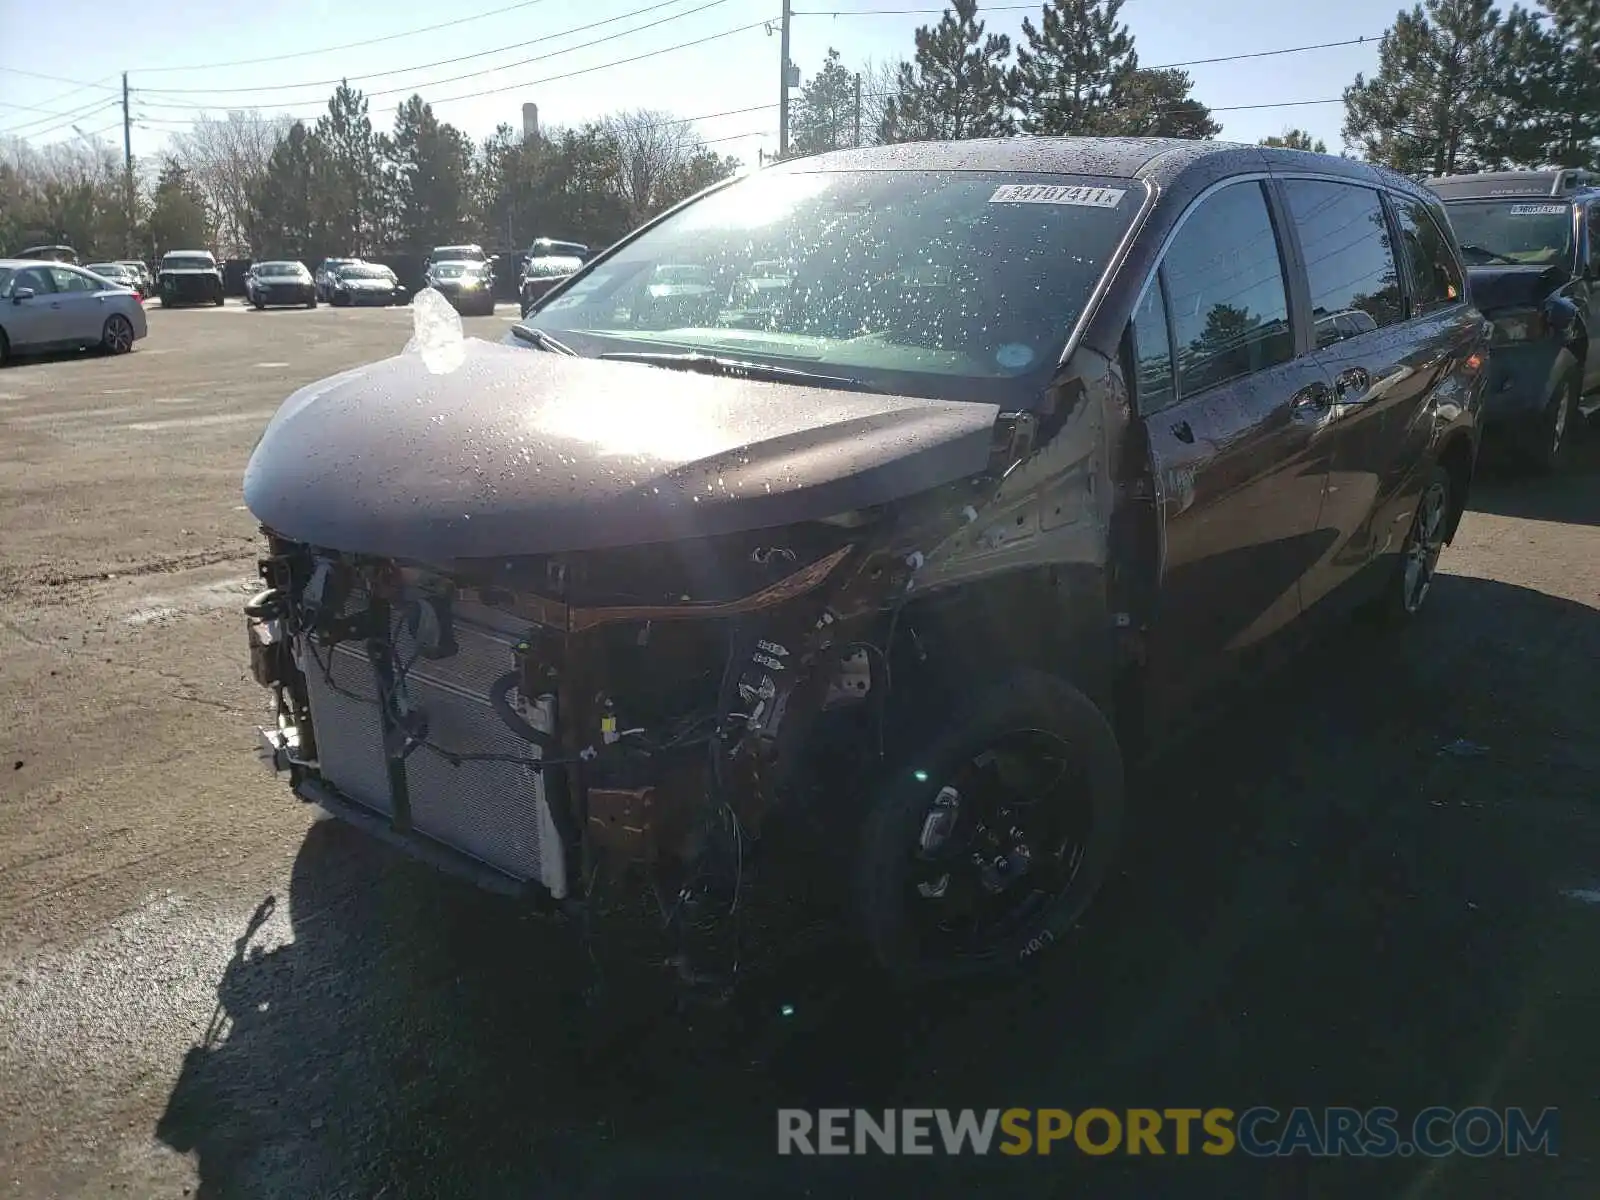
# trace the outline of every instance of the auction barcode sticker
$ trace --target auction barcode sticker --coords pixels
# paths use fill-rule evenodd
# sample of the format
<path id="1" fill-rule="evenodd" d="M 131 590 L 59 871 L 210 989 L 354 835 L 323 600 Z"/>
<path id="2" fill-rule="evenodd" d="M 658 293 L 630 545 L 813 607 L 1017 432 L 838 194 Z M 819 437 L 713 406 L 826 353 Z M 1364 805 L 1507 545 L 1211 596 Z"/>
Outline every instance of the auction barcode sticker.
<path id="1" fill-rule="evenodd" d="M 1553 215 L 1564 214 L 1567 210 L 1567 206 L 1559 204 L 1518 204 L 1510 206 L 1509 215 Z"/>
<path id="2" fill-rule="evenodd" d="M 1125 190 L 1100 187 L 1049 185 L 1028 185 L 1012 184 L 999 186 L 989 199 L 989 203 L 1027 203 L 1109 208 L 1115 208 L 1125 194 Z"/>

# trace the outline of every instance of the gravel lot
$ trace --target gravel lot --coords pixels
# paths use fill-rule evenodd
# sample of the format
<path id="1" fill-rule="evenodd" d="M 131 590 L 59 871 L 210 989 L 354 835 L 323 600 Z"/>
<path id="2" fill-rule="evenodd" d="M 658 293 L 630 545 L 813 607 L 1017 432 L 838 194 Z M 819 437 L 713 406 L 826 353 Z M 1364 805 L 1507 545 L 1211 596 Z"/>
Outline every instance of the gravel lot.
<path id="1" fill-rule="evenodd" d="M 1352 628 L 1248 699 L 1154 774 L 1126 866 L 1075 941 L 1018 984 L 928 996 L 911 1010 L 862 991 L 819 988 L 824 972 L 799 962 L 767 984 L 796 1008 L 788 1021 L 757 1015 L 714 1027 L 655 1016 L 597 1052 L 571 1033 L 565 944 L 504 906 L 313 816 L 255 763 L 253 730 L 263 695 L 247 678 L 240 604 L 252 589 L 256 532 L 239 496 L 242 469 L 261 426 L 295 386 L 398 350 L 409 335 L 409 311 L 253 311 L 232 301 L 221 310 L 150 311 L 151 334 L 130 357 L 27 360 L 0 373 L 0 1188 L 21 1196 L 937 1196 L 1594 1197 L 1600 1163 L 1600 455 L 1594 439 L 1562 480 L 1482 480 L 1421 629 L 1401 639 Z M 1560 1107 L 1559 1158 L 1337 1161 L 1057 1156 L 956 1162 L 776 1158 L 773 1109 L 780 1105 L 889 1107 L 1371 1105 Z M 470 335 L 500 338 L 514 309 L 465 322 Z"/>

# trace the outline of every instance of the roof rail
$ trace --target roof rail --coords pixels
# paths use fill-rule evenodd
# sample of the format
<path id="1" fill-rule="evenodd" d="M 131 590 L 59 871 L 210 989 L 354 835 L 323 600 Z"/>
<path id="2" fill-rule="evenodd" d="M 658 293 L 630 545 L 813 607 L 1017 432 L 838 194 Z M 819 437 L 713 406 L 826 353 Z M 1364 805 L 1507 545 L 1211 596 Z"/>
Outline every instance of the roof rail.
<path id="1" fill-rule="evenodd" d="M 1555 178 L 1550 195 L 1555 196 L 1568 191 L 1591 185 L 1594 181 L 1595 177 L 1592 172 L 1584 169 L 1575 168 L 1559 170 L 1555 173 Z"/>

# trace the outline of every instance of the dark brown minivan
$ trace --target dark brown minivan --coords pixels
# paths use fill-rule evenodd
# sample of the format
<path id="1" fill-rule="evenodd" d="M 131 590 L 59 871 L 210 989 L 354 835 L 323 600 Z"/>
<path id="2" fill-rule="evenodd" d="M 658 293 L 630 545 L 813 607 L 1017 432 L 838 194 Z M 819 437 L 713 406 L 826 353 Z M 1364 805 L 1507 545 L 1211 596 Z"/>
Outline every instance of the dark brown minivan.
<path id="1" fill-rule="evenodd" d="M 270 544 L 248 622 L 254 675 L 275 697 L 262 755 L 306 799 L 438 865 L 601 929 L 631 913 L 667 938 L 684 979 L 723 988 L 736 962 L 741 913 L 807 885 L 835 891 L 853 929 L 893 978 L 919 980 L 1017 964 L 1059 939 L 1096 894 L 1120 839 L 1125 760 L 1184 711 L 1290 645 L 1310 614 L 1369 605 L 1402 622 L 1417 615 L 1474 475 L 1486 338 L 1439 202 L 1406 178 L 1336 157 L 1206 142 L 1032 138 L 866 148 L 788 162 L 704 192 L 606 250 L 538 303 L 503 344 L 454 341 L 419 311 L 418 350 L 312 386 L 290 398 L 261 437 L 244 489 Z M 694 271 L 695 286 L 659 302 L 663 268 Z M 772 277 L 757 306 L 741 283 Z"/>

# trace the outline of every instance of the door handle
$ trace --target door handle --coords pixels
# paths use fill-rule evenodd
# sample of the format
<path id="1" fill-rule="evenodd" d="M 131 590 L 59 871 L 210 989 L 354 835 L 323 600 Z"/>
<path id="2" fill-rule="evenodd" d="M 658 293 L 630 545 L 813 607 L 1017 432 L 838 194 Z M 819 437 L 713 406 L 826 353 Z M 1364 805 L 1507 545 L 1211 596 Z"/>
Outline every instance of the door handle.
<path id="1" fill-rule="evenodd" d="M 1187 444 L 1193 444 L 1195 437 L 1190 423 L 1185 419 L 1171 426 L 1172 433 L 1181 441 Z"/>
<path id="2" fill-rule="evenodd" d="M 1341 372 L 1335 379 L 1334 387 L 1340 403 L 1347 404 L 1355 403 L 1362 399 L 1371 388 L 1371 376 L 1365 368 L 1355 367 Z"/>
<path id="3" fill-rule="evenodd" d="M 1333 391 L 1326 383 L 1316 382 L 1303 388 L 1291 397 L 1290 406 L 1292 419 L 1301 420 L 1315 419 L 1325 415 L 1331 410 L 1333 402 Z"/>

